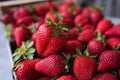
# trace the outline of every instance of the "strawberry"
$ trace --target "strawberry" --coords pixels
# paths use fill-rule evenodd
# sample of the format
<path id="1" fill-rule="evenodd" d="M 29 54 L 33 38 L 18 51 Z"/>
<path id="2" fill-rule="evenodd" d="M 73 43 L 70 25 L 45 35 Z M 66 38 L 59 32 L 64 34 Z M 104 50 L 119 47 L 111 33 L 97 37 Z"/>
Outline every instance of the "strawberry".
<path id="1" fill-rule="evenodd" d="M 84 8 L 82 14 L 86 16 L 90 16 L 90 14 L 91 14 L 93 10 L 92 7 L 88 6 L 89 7 Z"/>
<path id="2" fill-rule="evenodd" d="M 73 69 L 74 75 L 78 78 L 80 79 L 78 80 L 88 80 L 92 78 L 95 73 L 97 66 L 97 64 L 95 60 L 87 56 L 79 56 L 75 58 L 73 65 Z"/>
<path id="3" fill-rule="evenodd" d="M 93 39 L 94 35 L 94 33 L 93 29 L 87 29 L 83 31 L 79 34 L 78 39 L 79 41 L 87 43 L 88 42 Z"/>
<path id="4" fill-rule="evenodd" d="M 106 42 L 110 48 L 114 48 L 115 46 L 115 48 L 119 46 L 120 44 L 120 38 L 116 37 L 111 37 L 107 39 Z"/>
<path id="5" fill-rule="evenodd" d="M 49 12 L 46 13 L 45 18 L 45 23 L 49 22 L 47 20 L 47 18 L 49 18 L 54 22 L 58 22 L 59 21 L 54 13 L 49 11 Z"/>
<path id="6" fill-rule="evenodd" d="M 112 27 L 112 22 L 111 24 L 110 20 L 104 19 L 100 21 L 97 26 L 96 31 L 99 31 L 103 34 L 109 29 Z"/>
<path id="7" fill-rule="evenodd" d="M 34 44 L 33 44 L 35 47 L 36 41 L 37 32 L 36 32 L 32 34 L 31 39 L 32 40 Z"/>
<path id="8" fill-rule="evenodd" d="M 103 74 L 99 74 L 95 76 L 92 80 L 118 80 L 113 74 L 109 73 L 105 73 Z"/>
<path id="9" fill-rule="evenodd" d="M 46 6 L 35 6 L 35 10 L 38 15 L 42 17 L 44 17 L 49 10 Z"/>
<path id="10" fill-rule="evenodd" d="M 35 26 L 37 30 L 38 30 L 40 26 L 44 24 L 44 22 L 43 21 L 39 21 L 35 23 L 37 24 Z"/>
<path id="11" fill-rule="evenodd" d="M 94 55 L 98 55 L 98 56 L 105 50 L 105 46 L 104 45 L 101 41 L 93 39 L 94 40 L 91 40 L 88 44 L 88 48 L 89 54 Z"/>
<path id="12" fill-rule="evenodd" d="M 74 22 L 76 26 L 79 26 L 84 26 L 84 25 L 89 23 L 89 20 L 88 19 L 85 15 L 79 14 L 75 17 Z"/>
<path id="13" fill-rule="evenodd" d="M 118 24 L 116 25 L 105 32 L 105 36 L 110 37 L 120 37 L 120 24 Z"/>
<path id="14" fill-rule="evenodd" d="M 93 12 L 90 14 L 90 19 L 92 24 L 96 26 L 99 22 L 100 21 L 103 19 L 103 15 L 101 11 L 99 10 L 97 10 Z"/>
<path id="15" fill-rule="evenodd" d="M 76 15 L 83 13 L 82 12 L 82 8 L 78 7 L 75 7 L 74 9 L 74 13 L 73 11 L 74 15 Z"/>
<path id="16" fill-rule="evenodd" d="M 15 19 L 14 19 L 12 14 L 5 14 L 1 17 L 1 21 L 5 24 L 11 23 L 15 23 Z"/>
<path id="17" fill-rule="evenodd" d="M 69 75 L 64 75 L 60 77 L 56 80 L 76 80 L 73 76 Z"/>
<path id="18" fill-rule="evenodd" d="M 78 27 L 74 27 L 71 29 L 70 30 L 67 34 L 69 40 L 76 40 L 79 34 L 80 30 Z"/>
<path id="19" fill-rule="evenodd" d="M 17 23 L 18 27 L 20 25 L 27 25 L 27 26 L 31 24 L 33 21 L 34 23 L 34 18 L 31 16 L 26 16 L 22 18 L 20 18 L 18 19 L 16 23 Z"/>
<path id="20" fill-rule="evenodd" d="M 108 72 L 109 71 L 118 69 L 118 68 L 120 64 L 119 60 L 120 62 L 120 54 L 117 52 L 113 50 L 107 50 L 103 52 L 102 52 L 98 60 L 98 68 L 97 66 L 98 72 Z"/>
<path id="21" fill-rule="evenodd" d="M 18 26 L 15 30 L 14 34 L 16 43 L 19 48 L 22 44 L 22 41 L 26 41 L 29 35 L 29 30 L 21 26 L 19 28 Z"/>
<path id="22" fill-rule="evenodd" d="M 55 6 L 54 4 L 50 2 L 46 2 L 46 7 L 50 9 L 48 10 L 57 10 L 56 4 Z"/>
<path id="23" fill-rule="evenodd" d="M 66 28 L 68 30 L 65 26 L 61 24 L 53 23 L 52 20 L 49 20 L 50 23 L 47 23 L 51 26 L 47 26 L 44 24 L 42 25 L 37 32 L 36 42 L 36 46 L 38 54 L 42 55 L 43 56 L 48 56 L 52 54 L 54 54 L 61 50 L 65 45 L 67 40 L 67 36 L 66 36 L 62 33 L 66 32 Z"/>
<path id="24" fill-rule="evenodd" d="M 83 26 L 84 30 L 87 29 L 94 29 L 95 27 L 90 24 L 87 24 Z"/>
<path id="25" fill-rule="evenodd" d="M 64 69 L 65 65 L 64 62 L 63 64 L 64 58 L 63 57 L 57 54 L 52 54 L 54 55 L 51 55 L 43 59 L 37 63 L 36 62 L 35 69 L 35 70 L 39 72 L 49 76 L 52 77 L 59 75 L 64 72 L 65 68 Z"/>
<path id="26" fill-rule="evenodd" d="M 19 8 L 15 10 L 13 15 L 16 20 L 20 19 L 18 18 L 24 18 L 22 17 L 29 16 L 31 14 L 27 8 L 23 7 L 22 7 L 20 8 Z"/>
<path id="27" fill-rule="evenodd" d="M 83 47 L 81 43 L 82 42 L 80 42 L 77 40 L 71 40 L 67 41 L 67 42 L 64 49 L 64 53 L 68 52 L 68 54 L 72 53 L 70 54 L 75 54 L 76 52 L 76 48 L 78 48 L 82 51 L 83 51 Z"/>
<path id="28" fill-rule="evenodd" d="M 67 10 L 59 13 L 65 18 L 69 19 L 73 19 L 74 17 L 74 15 L 69 11 Z"/>
<path id="29" fill-rule="evenodd" d="M 45 76 L 46 77 L 41 77 L 38 79 L 36 80 L 52 80 L 50 78 Z"/>
<path id="30" fill-rule="evenodd" d="M 32 60 L 26 60 L 21 62 L 17 64 L 15 72 L 16 75 L 19 80 L 37 80 L 37 79 L 39 75 L 40 74 L 36 71 L 35 71 L 34 67 L 36 63 L 40 61 L 40 59 L 34 59 Z"/>
<path id="31" fill-rule="evenodd" d="M 71 28 L 74 27 L 74 24 L 73 20 L 68 18 L 69 19 L 65 18 L 59 22 L 65 25 L 66 25 Z"/>

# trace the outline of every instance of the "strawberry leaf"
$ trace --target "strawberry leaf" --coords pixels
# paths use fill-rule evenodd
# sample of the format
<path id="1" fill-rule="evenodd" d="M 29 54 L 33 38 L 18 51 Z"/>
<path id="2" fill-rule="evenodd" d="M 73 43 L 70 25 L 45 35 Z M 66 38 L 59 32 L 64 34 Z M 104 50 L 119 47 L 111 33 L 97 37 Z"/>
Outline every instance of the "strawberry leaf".
<path id="1" fill-rule="evenodd" d="M 82 55 L 82 53 L 79 48 L 76 48 L 76 52 L 78 55 Z"/>
<path id="2" fill-rule="evenodd" d="M 5 34 L 6 38 L 11 39 L 12 35 L 12 30 L 11 32 L 12 25 L 11 24 L 7 24 L 4 29 L 5 29 Z"/>

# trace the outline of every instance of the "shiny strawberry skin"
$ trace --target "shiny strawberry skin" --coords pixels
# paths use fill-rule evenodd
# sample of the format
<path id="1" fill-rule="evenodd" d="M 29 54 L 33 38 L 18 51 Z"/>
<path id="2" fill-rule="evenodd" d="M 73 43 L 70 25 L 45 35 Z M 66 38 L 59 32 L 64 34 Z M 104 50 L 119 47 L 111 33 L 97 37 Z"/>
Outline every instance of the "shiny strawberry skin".
<path id="1" fill-rule="evenodd" d="M 89 21 L 87 17 L 87 16 L 79 14 L 75 17 L 74 22 L 76 26 L 79 26 L 84 26 L 84 25 L 89 23 Z"/>
<path id="2" fill-rule="evenodd" d="M 60 12 L 61 15 L 65 18 L 69 19 L 73 19 L 74 17 L 74 16 L 71 12 L 66 10 L 67 11 Z"/>
<path id="3" fill-rule="evenodd" d="M 84 8 L 82 14 L 86 16 L 90 16 L 90 15 L 93 11 L 92 7 L 88 6 L 89 7 Z"/>
<path id="4" fill-rule="evenodd" d="M 82 9 L 79 7 L 75 7 L 74 12 L 75 15 L 81 14 L 82 13 Z"/>
<path id="5" fill-rule="evenodd" d="M 29 31 L 28 29 L 24 28 L 21 26 L 22 27 L 17 27 L 15 30 L 14 34 L 16 43 L 19 48 L 22 44 L 22 40 L 23 41 L 27 40 L 27 36 L 28 37 L 30 32 Z"/>
<path id="6" fill-rule="evenodd" d="M 18 79 L 21 80 L 36 80 L 38 78 L 39 74 L 37 71 L 35 71 L 34 67 L 36 63 L 40 61 L 40 59 L 35 59 L 31 60 L 26 60 L 21 62 L 17 64 L 18 67 L 15 72 L 17 76 Z"/>
<path id="7" fill-rule="evenodd" d="M 113 50 L 107 50 L 103 52 L 102 53 L 99 58 L 98 61 L 98 67 L 97 68 L 98 72 L 109 72 L 109 71 L 118 69 L 120 65 L 120 61 L 119 63 L 120 59 L 120 54 L 117 52 Z"/>
<path id="8" fill-rule="evenodd" d="M 110 73 L 105 73 L 103 74 L 99 74 L 95 76 L 92 80 L 118 80 L 115 76 Z"/>
<path id="9" fill-rule="evenodd" d="M 118 24 L 113 27 L 109 29 L 105 32 L 105 36 L 108 37 L 120 37 L 120 24 Z"/>
<path id="10" fill-rule="evenodd" d="M 46 2 L 46 7 L 50 9 L 48 10 L 57 10 L 56 4 L 55 6 L 54 4 L 50 2 Z"/>
<path id="11" fill-rule="evenodd" d="M 109 29 L 112 27 L 112 22 L 111 24 L 110 20 L 104 19 L 100 21 L 97 26 L 96 31 L 99 31 L 103 34 Z"/>
<path id="12" fill-rule="evenodd" d="M 120 38 L 116 37 L 111 37 L 107 39 L 106 42 L 110 48 L 117 47 L 120 43 Z"/>
<path id="13" fill-rule="evenodd" d="M 37 32 L 36 32 L 32 34 L 31 39 L 32 40 L 34 44 L 33 44 L 35 47 L 36 41 Z"/>
<path id="14" fill-rule="evenodd" d="M 89 57 L 85 56 L 80 56 L 76 57 L 74 61 L 73 68 L 74 75 L 78 78 L 80 79 L 78 80 L 88 80 L 92 78 L 96 71 L 97 65 L 96 61 L 93 59 Z"/>
<path id="15" fill-rule="evenodd" d="M 103 43 L 100 41 L 94 39 L 92 40 L 88 43 L 88 50 L 90 55 L 97 55 L 98 56 L 106 49 Z"/>
<path id="16" fill-rule="evenodd" d="M 103 15 L 101 11 L 97 10 L 93 12 L 90 14 L 90 19 L 92 24 L 96 26 L 99 22 L 100 21 L 103 19 Z"/>
<path id="17" fill-rule="evenodd" d="M 69 75 L 64 75 L 60 77 L 56 80 L 76 80 L 73 76 Z"/>
<path id="18" fill-rule="evenodd" d="M 64 62 L 63 64 L 64 58 L 63 57 L 57 54 L 52 54 L 54 55 L 51 55 L 47 57 L 40 61 L 41 62 L 36 63 L 35 68 L 35 70 L 46 75 L 47 75 L 51 77 L 55 77 L 55 76 L 59 75 L 64 72 L 65 68 L 64 69 L 65 65 Z"/>
<path id="19" fill-rule="evenodd" d="M 78 40 L 82 42 L 87 43 L 91 40 L 92 40 L 95 35 L 94 34 L 94 30 L 92 29 L 87 29 L 83 31 L 79 34 L 79 35 L 77 39 Z"/>

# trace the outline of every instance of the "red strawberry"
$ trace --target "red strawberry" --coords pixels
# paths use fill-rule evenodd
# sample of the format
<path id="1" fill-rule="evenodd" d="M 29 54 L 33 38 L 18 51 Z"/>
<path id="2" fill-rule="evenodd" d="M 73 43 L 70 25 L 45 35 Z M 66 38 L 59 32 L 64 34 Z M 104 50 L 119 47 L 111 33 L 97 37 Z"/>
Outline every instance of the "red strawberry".
<path id="1" fill-rule="evenodd" d="M 36 41 L 37 32 L 36 32 L 32 34 L 31 39 L 32 40 L 34 44 L 33 44 L 35 47 Z"/>
<path id="2" fill-rule="evenodd" d="M 67 37 L 65 35 L 61 34 L 59 36 L 55 36 L 53 35 L 54 31 L 53 27 L 47 26 L 45 26 L 45 24 L 41 26 L 37 32 L 36 45 L 37 50 L 38 54 L 40 54 L 44 56 L 49 56 L 49 55 L 57 53 L 57 52 L 63 48 L 66 43 L 67 39 Z"/>
<path id="3" fill-rule="evenodd" d="M 38 30 L 40 26 L 44 24 L 44 22 L 43 21 L 39 21 L 38 23 L 37 21 L 35 26 L 37 30 Z"/>
<path id="4" fill-rule="evenodd" d="M 88 18 L 84 15 L 79 14 L 75 17 L 74 22 L 76 26 L 83 26 L 84 26 L 84 25 L 89 23 L 89 22 Z"/>
<path id="5" fill-rule="evenodd" d="M 48 10 L 57 10 L 57 8 L 54 4 L 50 2 L 46 2 L 46 7 L 50 9 Z"/>
<path id="6" fill-rule="evenodd" d="M 82 9 L 79 7 L 75 7 L 74 10 L 73 14 L 74 13 L 76 15 L 81 14 L 82 13 Z"/>
<path id="7" fill-rule="evenodd" d="M 97 67 L 99 73 L 100 72 L 108 72 L 109 71 L 118 69 L 119 65 L 120 67 L 120 61 L 119 63 L 120 59 L 120 54 L 117 52 L 113 50 L 107 50 L 103 52 L 102 53 L 99 58 L 98 63 L 98 69 Z"/>
<path id="8" fill-rule="evenodd" d="M 14 34 L 16 43 L 19 48 L 22 44 L 22 40 L 23 41 L 27 40 L 27 38 L 29 35 L 29 30 L 27 30 L 27 29 L 22 27 L 23 26 L 17 27 L 15 30 Z"/>
<path id="9" fill-rule="evenodd" d="M 20 18 L 22 18 L 26 16 L 29 16 L 31 14 L 27 8 L 23 7 L 16 9 L 13 15 L 16 20 Z"/>
<path id="10" fill-rule="evenodd" d="M 43 6 L 35 6 L 35 10 L 38 15 L 44 17 L 45 16 L 49 9 L 47 7 Z"/>
<path id="11" fill-rule="evenodd" d="M 73 68 L 74 75 L 78 78 L 80 79 L 78 80 L 88 80 L 92 78 L 96 70 L 97 64 L 95 60 L 87 56 L 80 56 L 76 57 L 74 61 Z"/>
<path id="12" fill-rule="evenodd" d="M 104 19 L 100 21 L 97 26 L 96 31 L 99 31 L 103 34 L 109 29 L 112 27 L 112 23 L 108 20 L 106 19 Z"/>
<path id="13" fill-rule="evenodd" d="M 94 33 L 93 29 L 87 29 L 83 31 L 79 34 L 78 39 L 79 41 L 87 43 L 88 42 L 93 39 L 94 35 Z"/>
<path id="14" fill-rule="evenodd" d="M 71 54 L 75 54 L 76 52 L 76 48 L 78 48 L 82 51 L 83 51 L 83 47 L 81 43 L 82 42 L 80 42 L 77 40 L 69 40 L 71 41 L 67 41 L 67 42 L 64 49 L 64 53 L 68 54 L 66 53 L 67 51 L 69 55 L 71 52 Z"/>
<path id="15" fill-rule="evenodd" d="M 89 7 L 84 8 L 82 14 L 86 16 L 89 16 L 92 12 L 93 11 L 92 7 L 88 6 Z"/>
<path id="16" fill-rule="evenodd" d="M 15 72 L 17 76 L 18 79 L 21 80 L 37 80 L 37 79 L 39 75 L 40 74 L 36 71 L 35 71 L 34 67 L 36 63 L 40 61 L 40 59 L 35 59 L 31 60 L 26 60 L 19 63 L 17 65 Z"/>
<path id="17" fill-rule="evenodd" d="M 105 48 L 104 44 L 100 41 L 94 39 L 92 40 L 88 43 L 88 48 L 89 54 L 94 55 L 98 55 L 99 56 L 105 49 Z"/>
<path id="18" fill-rule="evenodd" d="M 27 25 L 27 26 L 31 24 L 33 21 L 34 23 L 34 18 L 31 16 L 25 16 L 27 17 L 19 18 L 16 23 L 18 24 L 16 25 Z"/>
<path id="19" fill-rule="evenodd" d="M 90 19 L 92 24 L 96 26 L 99 22 L 100 21 L 103 19 L 103 15 L 101 11 L 97 10 L 93 12 L 90 14 Z"/>
<path id="20" fill-rule="evenodd" d="M 2 16 L 1 21 L 5 24 L 11 23 L 15 23 L 15 19 L 14 19 L 12 14 L 6 14 Z"/>
<path id="21" fill-rule="evenodd" d="M 117 47 L 120 43 L 120 38 L 116 37 L 111 37 L 107 39 L 106 42 L 110 48 Z"/>
<path id="22" fill-rule="evenodd" d="M 71 28 L 74 27 L 74 23 L 72 19 L 70 19 L 65 18 L 59 22 L 65 25 L 66 25 Z"/>
<path id="23" fill-rule="evenodd" d="M 103 74 L 99 74 L 95 76 L 92 80 L 118 80 L 115 76 L 110 73 L 105 73 Z"/>
<path id="24" fill-rule="evenodd" d="M 56 80 L 76 80 L 73 76 L 69 75 L 64 75 L 60 77 Z"/>
<path id="25" fill-rule="evenodd" d="M 67 10 L 59 13 L 65 18 L 69 19 L 73 19 L 74 17 L 74 15 L 69 11 Z"/>
<path id="26" fill-rule="evenodd" d="M 63 64 L 64 58 L 63 57 L 57 54 L 52 54 L 54 55 L 51 55 L 47 57 L 40 61 L 41 62 L 36 63 L 35 67 L 35 71 L 36 70 L 39 72 L 49 76 L 52 77 L 59 75 L 64 72 L 65 68 L 64 69 L 65 65 L 64 62 Z"/>
<path id="27" fill-rule="evenodd" d="M 86 28 L 87 29 L 94 29 L 95 27 L 90 24 L 87 24 L 83 26 L 85 31 Z"/>
<path id="28" fill-rule="evenodd" d="M 78 27 L 73 27 L 67 34 L 69 40 L 76 40 L 79 34 L 80 30 Z"/>
<path id="29" fill-rule="evenodd" d="M 116 25 L 105 32 L 105 36 L 109 37 L 113 36 L 111 37 L 120 37 L 120 24 L 118 24 Z"/>
<path id="30" fill-rule="evenodd" d="M 48 77 L 42 77 L 38 79 L 36 80 L 52 80 Z"/>
<path id="31" fill-rule="evenodd" d="M 49 12 L 46 13 L 45 18 L 45 23 L 49 22 L 47 20 L 47 18 L 49 18 L 54 22 L 58 22 L 59 21 L 54 13 L 49 11 Z"/>

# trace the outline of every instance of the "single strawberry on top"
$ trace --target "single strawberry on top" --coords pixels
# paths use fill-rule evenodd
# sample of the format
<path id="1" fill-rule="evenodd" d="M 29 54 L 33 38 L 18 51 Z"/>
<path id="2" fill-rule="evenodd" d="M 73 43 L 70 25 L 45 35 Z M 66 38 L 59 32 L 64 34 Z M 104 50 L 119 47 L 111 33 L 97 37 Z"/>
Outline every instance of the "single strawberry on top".
<path id="1" fill-rule="evenodd" d="M 107 51 L 102 52 L 98 60 L 98 64 L 97 71 L 101 73 L 105 72 L 109 72 L 113 70 L 117 70 L 119 68 L 120 64 L 120 53 L 116 52 L 118 51 L 110 50 L 105 50 Z"/>
<path id="2" fill-rule="evenodd" d="M 49 19 L 49 23 L 47 25 L 45 24 L 42 25 L 37 32 L 36 42 L 36 46 L 38 54 L 42 55 L 43 56 L 48 56 L 52 54 L 54 54 L 61 50 L 65 45 L 67 40 L 67 35 L 66 37 L 65 32 L 69 31 L 67 30 L 69 29 L 62 24 L 58 23 L 53 23 L 51 19 Z M 50 26 L 47 26 L 48 25 Z"/>
<path id="3" fill-rule="evenodd" d="M 46 75 L 51 76 L 49 77 L 54 77 L 59 75 L 63 73 L 64 73 L 65 68 L 65 64 L 63 63 L 65 59 L 60 55 L 58 54 L 54 54 L 52 55 L 51 55 L 43 59 L 37 63 L 35 65 L 35 70 Z"/>

